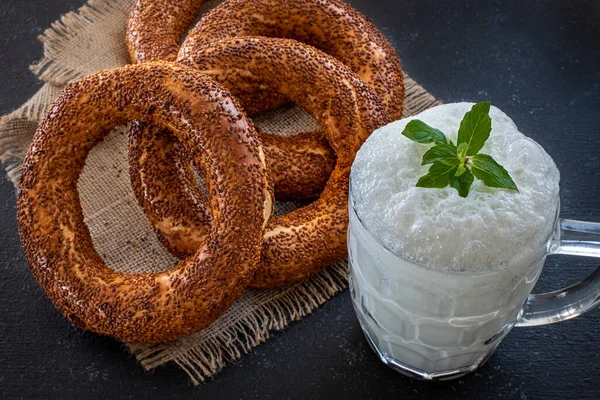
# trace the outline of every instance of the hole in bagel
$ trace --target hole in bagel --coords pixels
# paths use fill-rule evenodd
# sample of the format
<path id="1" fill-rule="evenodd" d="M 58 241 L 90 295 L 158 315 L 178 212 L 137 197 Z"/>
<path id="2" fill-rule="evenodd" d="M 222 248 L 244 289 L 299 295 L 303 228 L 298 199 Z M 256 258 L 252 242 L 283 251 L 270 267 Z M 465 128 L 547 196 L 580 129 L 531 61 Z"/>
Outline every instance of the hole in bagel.
<path id="1" fill-rule="evenodd" d="M 274 210 L 273 215 L 280 216 L 305 206 L 309 204 L 315 200 L 288 200 L 284 201 L 276 199 L 274 206 Z M 199 193 L 203 196 L 203 201 L 207 201 L 207 195 L 206 186 L 204 180 L 198 170 L 193 163 L 189 165 L 194 173 L 195 182 Z"/>
<path id="2" fill-rule="evenodd" d="M 157 238 L 142 209 L 138 204 L 131 187 L 128 170 L 127 127 L 117 127 L 91 150 L 78 182 L 78 186 L 85 222 L 89 229 L 95 249 L 111 269 L 121 273 L 156 272 L 170 269 L 177 264 L 178 260 L 167 252 Z"/>

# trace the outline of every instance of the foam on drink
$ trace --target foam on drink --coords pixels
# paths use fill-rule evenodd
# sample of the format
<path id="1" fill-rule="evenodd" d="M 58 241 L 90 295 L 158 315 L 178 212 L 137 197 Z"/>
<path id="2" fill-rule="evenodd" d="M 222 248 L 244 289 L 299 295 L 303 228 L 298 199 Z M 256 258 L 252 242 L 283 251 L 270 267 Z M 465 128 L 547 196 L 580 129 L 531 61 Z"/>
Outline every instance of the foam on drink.
<path id="1" fill-rule="evenodd" d="M 455 143 L 461 120 L 472 107 L 473 103 L 457 103 L 434 107 L 414 117 L 394 122 L 375 131 L 358 152 L 351 173 L 353 200 L 358 215 L 369 231 L 381 240 L 388 249 L 408 257 L 414 261 L 431 267 L 452 270 L 483 270 L 506 265 L 531 247 L 537 246 L 547 235 L 556 215 L 556 200 L 559 189 L 559 173 L 551 157 L 535 142 L 519 132 L 512 120 L 498 108 L 491 106 L 492 132 L 480 153 L 489 154 L 507 170 L 519 188 L 519 192 L 487 187 L 476 178 L 467 199 L 460 197 L 455 189 L 449 187 L 442 189 L 419 188 L 415 186 L 419 178 L 427 173 L 429 166 L 421 166 L 422 155 L 432 146 L 415 143 L 400 134 L 411 119 L 419 119 L 443 132 Z"/>

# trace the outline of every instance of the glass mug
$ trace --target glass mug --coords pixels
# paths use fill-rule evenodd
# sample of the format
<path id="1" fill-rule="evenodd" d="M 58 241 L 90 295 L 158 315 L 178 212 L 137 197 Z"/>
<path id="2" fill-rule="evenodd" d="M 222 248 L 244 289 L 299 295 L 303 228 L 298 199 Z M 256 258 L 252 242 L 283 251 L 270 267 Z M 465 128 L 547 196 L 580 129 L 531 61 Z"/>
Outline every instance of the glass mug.
<path id="1" fill-rule="evenodd" d="M 530 294 L 543 268 L 547 255 L 560 254 L 600 257 L 600 224 L 568 220 L 558 218 L 559 198 L 556 199 L 556 217 L 552 229 L 544 242 L 513 265 L 501 266 L 481 272 L 445 272 L 415 263 L 389 250 L 365 228 L 355 211 L 350 189 L 348 239 L 350 292 L 355 310 L 366 338 L 383 363 L 404 375 L 427 380 L 447 380 L 457 378 L 475 370 L 489 358 L 501 341 L 513 327 L 545 325 L 573 318 L 595 307 L 600 301 L 600 268 L 582 281 L 568 288 L 544 294 Z"/>

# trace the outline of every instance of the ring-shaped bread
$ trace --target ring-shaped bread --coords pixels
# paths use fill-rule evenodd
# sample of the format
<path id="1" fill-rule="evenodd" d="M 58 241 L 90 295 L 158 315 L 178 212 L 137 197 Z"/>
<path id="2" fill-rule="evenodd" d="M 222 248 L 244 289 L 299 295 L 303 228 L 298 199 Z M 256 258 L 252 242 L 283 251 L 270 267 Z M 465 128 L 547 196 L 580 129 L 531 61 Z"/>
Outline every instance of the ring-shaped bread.
<path id="1" fill-rule="evenodd" d="M 190 53 L 196 56 L 180 60 L 203 73 L 211 76 L 228 88 L 250 81 L 283 94 L 311 114 L 323 128 L 326 137 L 337 156 L 336 165 L 319 199 L 309 205 L 287 214 L 270 219 L 264 238 L 261 264 L 251 285 L 257 287 L 273 287 L 301 281 L 346 256 L 346 246 L 348 178 L 351 164 L 359 147 L 374 129 L 388 122 L 389 118 L 380 100 L 373 90 L 343 64 L 315 48 L 293 40 L 258 37 L 242 37 L 228 39 L 203 46 Z M 202 244 L 206 225 L 194 217 L 195 204 L 200 203 L 201 194 L 198 188 L 190 184 L 194 179 L 174 162 L 143 162 L 148 158 L 144 149 L 153 148 L 152 140 L 148 140 L 133 153 L 136 175 L 142 178 L 132 180 L 135 193 L 162 192 L 162 210 L 175 210 L 183 199 L 168 195 L 182 186 L 186 191 L 183 200 L 188 205 L 179 208 L 184 215 L 153 213 L 149 215 L 151 222 L 163 236 L 165 243 L 174 254 L 187 255 Z M 171 225 L 172 221 L 188 221 L 186 223 Z M 170 180 L 162 179 L 167 176 L 175 177 Z M 181 173 L 188 178 L 180 180 Z M 172 181 L 174 186 L 164 186 Z"/>
<path id="2" fill-rule="evenodd" d="M 403 75 L 400 61 L 394 48 L 369 19 L 351 6 L 339 0 L 227 0 L 205 14 L 191 31 L 179 50 L 179 44 L 189 26 L 195 18 L 205 0 L 180 0 L 176 2 L 165 0 L 136 0 L 129 19 L 127 41 L 131 58 L 135 62 L 145 62 L 159 59 L 172 60 L 195 56 L 189 52 L 209 42 L 239 36 L 261 36 L 294 39 L 313 46 L 332 56 L 348 66 L 373 88 L 381 99 L 390 117 L 394 120 L 402 117 L 404 97 Z M 282 103 L 282 95 L 256 86 L 250 79 L 246 87 L 231 88 L 233 94 L 239 98 L 247 113 L 252 114 L 270 109 Z"/>
<path id="3" fill-rule="evenodd" d="M 69 85 L 57 99 L 40 125 L 25 159 L 18 200 L 18 224 L 23 247 L 32 271 L 46 294 L 67 319 L 81 328 L 124 340 L 152 343 L 167 341 L 192 333 L 210 324 L 240 296 L 252 278 L 259 262 L 264 229 L 273 209 L 265 158 L 254 128 L 226 89 L 195 69 L 170 63 L 151 63 L 98 72 Z M 138 120 L 169 129 L 204 171 L 213 224 L 193 255 L 166 272 L 125 274 L 116 272 L 106 266 L 94 248 L 88 227 L 85 222 L 76 184 L 88 153 L 113 127 L 124 124 L 131 120 Z"/>
<path id="4" fill-rule="evenodd" d="M 346 3 L 336 0 L 227 0 L 204 15 L 185 40 L 180 52 L 180 57 L 188 57 L 189 50 L 215 40 L 239 36 L 262 36 L 290 38 L 315 46 L 346 64 L 373 88 L 382 100 L 392 121 L 401 118 L 404 98 L 403 75 L 400 62 L 395 50 L 369 19 Z M 314 198 L 319 194 L 326 182 L 335 161 L 331 150 L 323 140 L 322 133 L 312 132 L 292 137 L 280 137 L 259 132 L 273 178 L 277 198 L 281 200 Z M 158 0 L 137 0 L 130 16 L 127 39 L 132 60 L 143 61 L 162 59 L 172 60 L 179 49 L 179 41 L 205 1 L 199 0 L 181 0 L 175 3 Z M 239 99 L 246 112 L 251 115 L 276 107 L 286 101 L 285 96 L 256 84 L 249 78 L 248 83 L 229 88 Z M 137 197 L 148 214 L 157 200 L 149 194 L 146 198 Z M 168 133 L 153 132 L 143 136 L 150 138 L 154 134 L 161 143 L 168 142 Z M 134 145 L 146 139 L 139 137 L 138 130 L 131 131 Z M 165 152 L 157 147 L 145 149 L 151 156 L 153 151 Z M 176 144 L 169 146 L 169 154 L 178 148 Z M 206 221 L 205 212 L 198 216 Z"/>
<path id="5" fill-rule="evenodd" d="M 320 132 L 308 132 L 290 137 L 272 135 L 258 131 L 272 176 L 277 198 L 281 200 L 302 199 L 311 199 L 317 197 L 325 185 L 335 163 L 335 155 Z M 136 0 L 128 20 L 127 41 L 131 60 L 135 63 L 156 61 L 160 60 L 175 61 L 180 47 L 179 41 L 195 18 L 205 0 L 180 0 L 176 2 L 160 0 Z M 138 132 L 146 125 L 136 124 L 129 133 L 133 146 L 154 136 L 158 144 L 154 147 L 145 149 L 151 159 L 162 154 L 170 155 L 179 150 L 179 144 L 171 142 L 168 131 L 157 131 L 149 132 L 141 138 Z M 147 213 L 153 212 L 152 207 L 162 208 L 161 202 L 148 193 L 146 198 L 137 198 Z M 257 99 L 251 99 L 250 104 L 242 104 L 246 112 L 256 110 L 255 100 L 264 99 L 264 94 L 258 94 Z M 207 222 L 206 209 L 197 215 L 201 220 Z M 267 110 L 272 106 L 265 104 L 259 111 Z M 260 88 L 256 87 L 256 92 L 261 93 Z"/>
<path id="6" fill-rule="evenodd" d="M 204 15 L 188 35 L 179 51 L 178 60 L 194 57 L 194 52 L 208 42 L 234 37 L 247 36 L 259 36 L 294 39 L 315 47 L 339 60 L 362 78 L 378 95 L 392 120 L 400 119 L 402 115 L 404 96 L 403 74 L 399 57 L 391 44 L 367 17 L 345 2 L 337 0 L 227 0 Z M 250 78 L 247 86 L 238 86 L 232 92 L 240 101 L 250 115 L 271 108 L 283 102 L 285 97 L 280 94 L 267 90 L 256 91 L 257 87 Z"/>

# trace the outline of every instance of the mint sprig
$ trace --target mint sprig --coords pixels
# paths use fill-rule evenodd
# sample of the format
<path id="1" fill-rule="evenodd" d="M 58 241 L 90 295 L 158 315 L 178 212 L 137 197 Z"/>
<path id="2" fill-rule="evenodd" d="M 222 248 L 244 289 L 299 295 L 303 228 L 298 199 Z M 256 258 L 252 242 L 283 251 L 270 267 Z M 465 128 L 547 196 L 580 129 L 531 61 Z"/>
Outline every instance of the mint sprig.
<path id="1" fill-rule="evenodd" d="M 456 146 L 439 130 L 434 128 L 419 120 L 412 120 L 406 126 L 402 134 L 411 140 L 423 144 L 435 143 L 424 155 L 421 166 L 431 164 L 428 173 L 419 179 L 416 186 L 427 188 L 443 188 L 449 185 L 457 190 L 461 197 L 467 197 L 474 179 L 479 178 L 486 186 L 519 191 L 518 188 L 504 167 L 499 164 L 489 155 L 479 153 L 490 135 L 491 131 L 491 120 L 489 116 L 490 102 L 481 102 L 474 105 L 470 111 L 466 113 L 461 122 Z"/>

